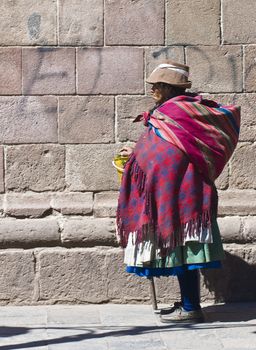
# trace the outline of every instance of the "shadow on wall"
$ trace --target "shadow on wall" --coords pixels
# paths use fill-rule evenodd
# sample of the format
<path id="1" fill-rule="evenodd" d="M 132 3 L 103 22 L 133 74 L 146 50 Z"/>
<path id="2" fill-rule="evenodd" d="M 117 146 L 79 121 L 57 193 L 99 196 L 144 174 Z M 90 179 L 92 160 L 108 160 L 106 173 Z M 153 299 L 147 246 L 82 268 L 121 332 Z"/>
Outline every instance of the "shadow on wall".
<path id="1" fill-rule="evenodd" d="M 226 258 L 223 262 L 223 268 L 219 270 L 212 270 L 202 269 L 201 272 L 203 277 L 203 281 L 205 285 L 210 292 L 214 293 L 216 302 L 256 301 L 256 262 L 249 264 L 239 257 L 226 252 Z"/>

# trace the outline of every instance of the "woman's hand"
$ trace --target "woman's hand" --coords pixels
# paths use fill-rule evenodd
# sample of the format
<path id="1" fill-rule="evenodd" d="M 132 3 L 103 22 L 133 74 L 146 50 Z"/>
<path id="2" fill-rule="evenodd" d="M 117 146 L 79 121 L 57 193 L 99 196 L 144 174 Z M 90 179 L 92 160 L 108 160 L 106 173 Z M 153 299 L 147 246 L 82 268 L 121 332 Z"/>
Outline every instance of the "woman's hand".
<path id="1" fill-rule="evenodd" d="M 120 151 L 119 154 L 123 156 L 130 156 L 133 152 L 133 147 L 128 146 L 124 146 Z"/>

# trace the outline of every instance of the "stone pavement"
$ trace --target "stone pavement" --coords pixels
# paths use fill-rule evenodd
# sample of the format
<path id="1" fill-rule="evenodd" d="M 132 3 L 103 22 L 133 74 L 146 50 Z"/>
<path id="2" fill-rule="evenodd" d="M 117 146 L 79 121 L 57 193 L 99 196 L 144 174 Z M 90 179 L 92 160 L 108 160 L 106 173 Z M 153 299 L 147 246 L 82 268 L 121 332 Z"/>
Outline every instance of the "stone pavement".
<path id="1" fill-rule="evenodd" d="M 122 350 L 130 349 L 165 350 L 183 350 L 188 349 L 203 350 L 217 350 L 222 349 L 243 350 L 256 349 L 256 303 L 236 303 L 232 304 L 204 305 L 204 311 L 208 321 L 204 324 L 184 325 L 177 325 L 161 324 L 149 305 L 119 305 L 115 304 L 95 305 L 67 305 L 45 306 L 5 306 L 0 308 L 0 350 L 20 350 L 24 349 L 37 350 Z"/>

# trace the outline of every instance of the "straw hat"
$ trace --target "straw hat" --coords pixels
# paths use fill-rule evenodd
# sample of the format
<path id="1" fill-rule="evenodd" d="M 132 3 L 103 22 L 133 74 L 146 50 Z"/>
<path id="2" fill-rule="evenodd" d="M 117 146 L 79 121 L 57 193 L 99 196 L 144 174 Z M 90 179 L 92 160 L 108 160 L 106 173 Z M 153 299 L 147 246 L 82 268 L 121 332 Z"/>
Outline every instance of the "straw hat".
<path id="1" fill-rule="evenodd" d="M 160 82 L 166 83 L 175 86 L 182 88 L 190 88 L 192 84 L 188 79 L 189 73 L 189 67 L 185 65 L 169 60 L 167 60 L 157 66 L 146 80 L 146 82 L 152 84 Z"/>

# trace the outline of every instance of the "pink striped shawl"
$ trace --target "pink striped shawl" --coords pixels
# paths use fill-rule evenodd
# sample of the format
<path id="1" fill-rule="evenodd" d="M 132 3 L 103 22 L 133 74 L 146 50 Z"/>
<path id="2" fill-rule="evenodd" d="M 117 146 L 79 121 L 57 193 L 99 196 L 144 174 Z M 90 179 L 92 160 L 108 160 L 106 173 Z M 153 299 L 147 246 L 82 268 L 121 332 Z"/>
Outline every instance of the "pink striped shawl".
<path id="1" fill-rule="evenodd" d="M 197 168 L 207 180 L 214 181 L 220 174 L 233 153 L 238 141 L 240 124 L 240 108 L 233 105 L 225 106 L 218 104 L 217 102 L 205 99 L 201 96 L 188 96 L 184 95 L 170 99 L 154 110 L 152 115 L 146 112 L 136 118 L 135 122 L 144 119 L 146 125 L 150 118 L 150 123 L 157 129 L 157 133 L 164 139 L 180 148 L 189 158 L 191 162 L 195 164 Z"/>

